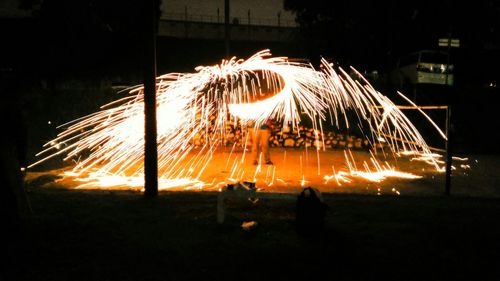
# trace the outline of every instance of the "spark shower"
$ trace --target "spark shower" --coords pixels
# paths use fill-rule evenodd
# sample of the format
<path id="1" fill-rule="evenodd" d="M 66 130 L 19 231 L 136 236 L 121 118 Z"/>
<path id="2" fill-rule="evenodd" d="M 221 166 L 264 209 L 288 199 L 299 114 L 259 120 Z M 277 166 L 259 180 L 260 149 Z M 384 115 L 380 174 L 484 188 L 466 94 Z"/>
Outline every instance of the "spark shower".
<path id="1" fill-rule="evenodd" d="M 299 124 L 307 119 L 314 129 L 316 142 L 323 144 L 315 147 L 318 154 L 324 146 L 324 124 L 336 127 L 342 126 L 359 128 L 373 146 L 383 143 L 394 156 L 410 152 L 416 157 L 427 156 L 428 163 L 439 170 L 439 163 L 434 157 L 421 134 L 397 106 L 377 90 L 352 67 L 349 72 L 356 73 L 356 79 L 343 69 L 322 59 L 319 70 L 308 64 L 290 61 L 285 57 L 272 57 L 269 50 L 262 50 L 246 60 L 235 58 L 224 60 L 219 65 L 195 67 L 195 73 L 170 73 L 156 77 L 159 184 L 160 188 L 205 185 L 200 179 L 217 149 L 223 146 L 228 122 L 239 123 L 243 128 L 248 124 L 258 126 L 269 118 L 298 134 L 302 134 Z M 99 111 L 60 126 L 63 130 L 56 138 L 46 144 L 44 150 L 37 154 L 40 158 L 32 167 L 58 155 L 64 155 L 64 159 L 79 159 L 69 175 L 100 186 L 126 185 L 143 186 L 144 124 L 143 86 L 139 85 L 128 89 L 128 96 L 103 106 Z M 192 139 L 201 134 L 205 137 L 202 147 L 194 146 Z M 240 157 L 240 163 L 245 163 L 245 152 Z M 427 117 L 443 137 L 441 130 Z M 411 101 L 405 98 L 411 104 L 415 106 Z"/>

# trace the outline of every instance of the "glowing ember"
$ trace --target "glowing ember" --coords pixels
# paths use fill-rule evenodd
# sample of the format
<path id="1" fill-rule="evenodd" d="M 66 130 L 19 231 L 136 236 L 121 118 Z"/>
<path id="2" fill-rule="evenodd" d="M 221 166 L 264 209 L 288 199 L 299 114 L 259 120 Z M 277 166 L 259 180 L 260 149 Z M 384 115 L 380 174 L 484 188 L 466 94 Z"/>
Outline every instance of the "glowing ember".
<path id="1" fill-rule="evenodd" d="M 226 124 L 230 121 L 244 126 L 251 120 L 256 127 L 270 118 L 301 135 L 299 123 L 305 118 L 311 123 L 315 133 L 317 148 L 318 176 L 320 172 L 319 147 L 324 147 L 323 129 L 325 121 L 337 127 L 341 124 L 351 127 L 348 114 L 355 113 L 358 126 L 374 146 L 382 144 L 395 154 L 410 150 L 416 158 L 426 157 L 425 161 L 438 169 L 440 163 L 431 151 L 418 131 L 404 114 L 386 97 L 377 91 L 358 73 L 359 80 L 354 79 L 340 67 L 337 72 L 332 65 L 323 59 L 320 71 L 310 65 L 288 61 L 286 57 L 272 57 L 268 50 L 264 50 L 245 60 L 223 60 L 220 65 L 196 67 L 196 73 L 170 73 L 157 77 L 158 162 L 160 178 L 159 182 L 160 188 L 216 186 L 212 184 L 204 184 L 201 179 L 216 150 L 221 147 L 226 137 Z M 129 96 L 102 107 L 102 110 L 64 125 L 65 130 L 56 138 L 45 145 L 46 149 L 37 155 L 43 158 L 29 167 L 31 167 L 57 155 L 66 155 L 65 160 L 85 155 L 76 165 L 70 174 L 86 184 L 104 187 L 120 185 L 135 187 L 143 186 L 144 120 L 143 85 L 130 89 Z M 377 183 L 387 177 L 418 178 L 418 176 L 397 171 L 388 164 L 380 165 L 373 153 L 371 162 L 372 168 L 365 162 L 363 171 L 356 169 L 352 155 L 345 154 L 349 169 L 324 178 L 326 182 L 334 178 L 339 185 L 353 177 L 361 177 Z M 259 165 L 249 170 L 245 165 L 245 152 L 230 162 L 231 154 L 225 166 L 233 165 L 223 181 L 236 182 L 248 177 L 255 182 L 260 174 L 266 185 L 270 186 L 283 180 L 276 177 L 276 168 Z M 302 186 L 308 182 L 302 172 L 296 171 L 297 177 Z M 195 137 L 205 138 L 202 144 L 192 143 Z"/>
<path id="2" fill-rule="evenodd" d="M 324 176 L 325 183 L 331 180 L 331 179 L 335 179 L 338 185 L 341 185 L 341 182 L 348 183 L 352 181 L 348 178 L 356 178 L 354 177 L 362 178 L 371 182 L 380 182 L 387 178 L 393 177 L 407 179 L 418 179 L 423 177 L 409 173 L 397 171 L 387 163 L 382 164 L 374 158 L 372 153 L 370 160 L 372 164 L 372 168 L 367 162 L 363 162 L 364 170 L 358 170 L 354 164 L 352 155 L 349 151 L 349 155 L 345 152 L 345 157 L 349 170 L 347 171 L 340 171 L 336 174 L 334 168 L 334 174 L 330 176 L 328 175 Z"/>

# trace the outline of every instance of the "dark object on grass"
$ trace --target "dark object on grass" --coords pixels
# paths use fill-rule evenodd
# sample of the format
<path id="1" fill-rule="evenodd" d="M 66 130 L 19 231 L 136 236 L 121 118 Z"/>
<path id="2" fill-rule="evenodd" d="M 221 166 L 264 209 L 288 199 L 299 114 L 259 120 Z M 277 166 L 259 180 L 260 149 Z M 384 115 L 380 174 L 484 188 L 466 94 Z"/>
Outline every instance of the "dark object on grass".
<path id="1" fill-rule="evenodd" d="M 254 190 L 256 186 L 255 182 L 244 181 L 243 184 L 247 187 L 252 190 Z"/>
<path id="2" fill-rule="evenodd" d="M 296 214 L 296 227 L 298 232 L 302 234 L 306 234 L 315 233 L 321 230 L 324 226 L 324 219 L 326 215 L 327 205 L 323 201 L 321 193 L 319 190 L 309 187 L 305 187 L 299 195 L 297 199 Z"/>
<path id="3" fill-rule="evenodd" d="M 255 191 L 256 185 L 255 187 L 255 182 L 244 181 L 243 183 L 239 182 L 235 184 L 227 184 L 227 190 L 251 190 Z"/>

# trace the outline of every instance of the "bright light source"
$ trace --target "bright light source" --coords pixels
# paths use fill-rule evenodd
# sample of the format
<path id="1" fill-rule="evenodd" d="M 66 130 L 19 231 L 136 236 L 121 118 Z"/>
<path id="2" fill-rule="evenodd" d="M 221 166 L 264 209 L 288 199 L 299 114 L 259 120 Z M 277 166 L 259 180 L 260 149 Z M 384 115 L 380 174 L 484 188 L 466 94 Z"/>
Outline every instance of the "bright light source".
<path id="1" fill-rule="evenodd" d="M 405 115 L 386 97 L 373 88 L 363 76 L 352 67 L 350 71 L 360 78 L 356 81 L 345 71 L 324 60 L 319 71 L 308 64 L 291 62 L 285 57 L 271 57 L 269 50 L 263 50 L 246 60 L 233 58 L 218 65 L 197 67 L 195 73 L 170 73 L 157 77 L 158 163 L 160 174 L 160 188 L 192 185 L 203 186 L 198 180 L 211 160 L 213 153 L 225 138 L 228 119 L 243 119 L 261 123 L 270 118 L 274 119 L 300 134 L 299 124 L 305 117 L 309 120 L 318 138 L 323 135 L 323 122 L 350 127 L 355 119 L 370 143 L 386 146 L 394 153 L 405 150 L 411 150 L 417 155 L 430 155 L 430 151 L 424 139 Z M 84 155 L 70 173 L 95 185 L 106 186 L 118 185 L 139 186 L 143 184 L 144 126 L 144 114 L 143 85 L 131 88 L 128 96 L 104 106 L 102 110 L 64 125 L 66 129 L 56 138 L 45 145 L 46 149 L 38 154 L 46 156 L 29 167 L 31 167 L 57 155 L 65 154 L 67 160 Z M 412 175 L 399 174 L 391 168 L 376 170 L 376 175 L 368 175 L 367 171 L 350 170 L 350 174 L 376 181 L 389 176 L 416 177 Z M 196 152 L 192 139 L 198 135 L 203 135 L 206 140 Z M 230 178 L 237 179 L 246 174 L 235 166 Z M 340 173 L 334 177 L 337 182 L 348 180 L 345 175 Z M 431 156 L 427 161 L 438 169 L 438 162 Z M 298 175 L 303 186 L 307 181 L 302 175 Z M 358 118 L 351 120 L 347 116 L 353 112 Z M 186 155 L 195 155 L 188 159 Z M 390 136 L 381 138 L 375 136 Z"/>

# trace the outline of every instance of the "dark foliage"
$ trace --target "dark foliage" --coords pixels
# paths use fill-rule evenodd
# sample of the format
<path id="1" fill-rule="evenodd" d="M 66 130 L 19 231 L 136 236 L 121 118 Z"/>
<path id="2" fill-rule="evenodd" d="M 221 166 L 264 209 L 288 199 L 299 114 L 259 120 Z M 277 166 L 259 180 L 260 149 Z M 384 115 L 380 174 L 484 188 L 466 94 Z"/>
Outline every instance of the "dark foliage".
<path id="1" fill-rule="evenodd" d="M 499 47 L 500 29 L 498 18 L 500 14 L 500 2 L 493 0 L 477 1 L 472 5 L 468 2 L 461 3 L 449 0 L 427 1 L 339 1 L 313 0 L 309 1 L 293 0 L 285 0 L 285 9 L 296 12 L 298 21 L 303 29 L 305 38 L 310 44 L 311 52 L 319 52 L 320 55 L 346 58 L 349 64 L 370 63 L 379 65 L 392 56 L 424 48 L 436 48 L 438 38 L 445 37 L 449 34 L 462 40 L 462 44 L 471 48 L 478 48 Z"/>

